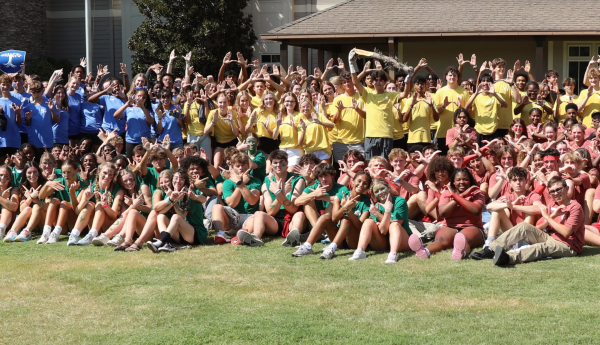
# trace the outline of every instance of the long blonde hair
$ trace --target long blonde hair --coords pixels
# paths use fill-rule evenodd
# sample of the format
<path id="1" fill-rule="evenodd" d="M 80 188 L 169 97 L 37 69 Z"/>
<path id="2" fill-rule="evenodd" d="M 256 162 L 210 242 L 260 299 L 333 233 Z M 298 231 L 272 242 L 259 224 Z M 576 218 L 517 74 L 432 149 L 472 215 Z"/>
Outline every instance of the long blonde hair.
<path id="1" fill-rule="evenodd" d="M 103 162 L 98 168 L 98 172 L 95 179 L 93 192 L 94 194 L 99 193 L 101 193 L 99 185 L 99 177 L 101 173 L 102 170 L 107 167 L 112 168 L 114 172 L 115 170 L 115 175 L 111 181 L 110 180 L 110 185 L 106 188 L 104 192 L 107 196 L 109 206 L 110 205 L 112 205 L 113 201 L 112 189 L 114 182 L 115 178 L 117 178 L 116 170 L 117 171 L 115 164 L 111 162 Z"/>

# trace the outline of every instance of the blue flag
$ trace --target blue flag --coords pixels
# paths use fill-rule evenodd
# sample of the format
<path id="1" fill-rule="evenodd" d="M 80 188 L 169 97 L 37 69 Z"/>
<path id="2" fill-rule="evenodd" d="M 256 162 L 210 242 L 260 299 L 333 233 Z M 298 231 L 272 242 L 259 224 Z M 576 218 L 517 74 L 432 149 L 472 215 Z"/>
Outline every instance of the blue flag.
<path id="1" fill-rule="evenodd" d="M 16 73 L 21 70 L 21 66 L 24 62 L 26 53 L 25 51 L 11 50 L 0 52 L 0 70 L 6 73 Z"/>

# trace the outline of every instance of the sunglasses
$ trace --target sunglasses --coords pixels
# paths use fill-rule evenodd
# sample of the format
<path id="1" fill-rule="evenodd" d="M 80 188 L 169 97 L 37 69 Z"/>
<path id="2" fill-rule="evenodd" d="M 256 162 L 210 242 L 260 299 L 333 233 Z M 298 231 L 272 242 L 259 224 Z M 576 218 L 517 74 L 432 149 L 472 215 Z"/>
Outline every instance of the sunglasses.
<path id="1" fill-rule="evenodd" d="M 548 190 L 549 194 L 557 194 L 561 192 L 564 188 L 565 187 L 561 187 L 553 190 Z"/>

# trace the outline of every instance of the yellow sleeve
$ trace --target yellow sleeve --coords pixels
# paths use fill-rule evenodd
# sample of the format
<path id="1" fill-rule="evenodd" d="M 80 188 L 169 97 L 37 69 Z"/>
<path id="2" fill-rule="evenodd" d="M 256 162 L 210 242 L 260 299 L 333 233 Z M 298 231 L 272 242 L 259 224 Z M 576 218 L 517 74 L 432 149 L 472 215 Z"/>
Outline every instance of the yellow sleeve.
<path id="1" fill-rule="evenodd" d="M 206 124 L 208 125 L 212 122 L 215 115 L 214 115 L 217 110 L 218 109 L 214 109 L 209 112 L 209 113 Z M 211 136 L 215 136 L 214 135 L 215 126 L 212 126 L 211 131 Z"/>

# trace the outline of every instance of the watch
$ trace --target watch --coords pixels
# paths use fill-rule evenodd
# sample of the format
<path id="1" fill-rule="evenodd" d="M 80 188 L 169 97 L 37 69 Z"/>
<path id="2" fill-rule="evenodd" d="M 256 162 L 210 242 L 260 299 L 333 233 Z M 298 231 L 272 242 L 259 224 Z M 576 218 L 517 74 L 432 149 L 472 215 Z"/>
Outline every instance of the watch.
<path id="1" fill-rule="evenodd" d="M 243 184 L 243 180 L 240 180 L 237 182 L 236 183 L 237 186 L 241 186 Z"/>

